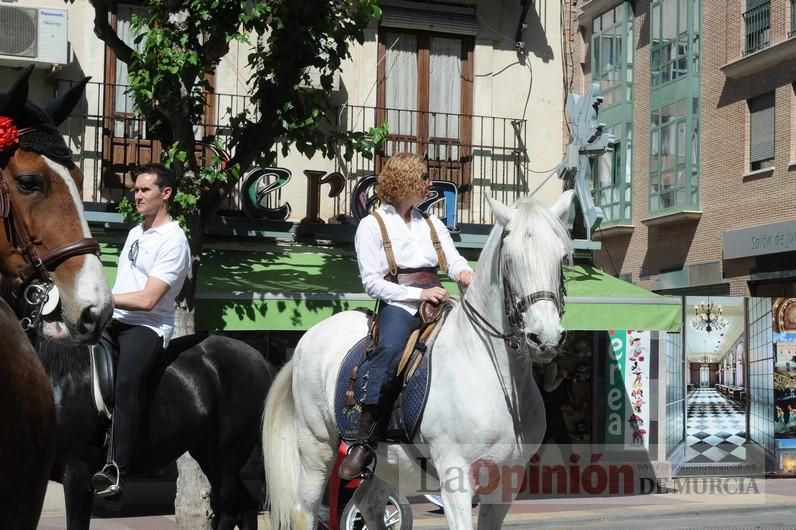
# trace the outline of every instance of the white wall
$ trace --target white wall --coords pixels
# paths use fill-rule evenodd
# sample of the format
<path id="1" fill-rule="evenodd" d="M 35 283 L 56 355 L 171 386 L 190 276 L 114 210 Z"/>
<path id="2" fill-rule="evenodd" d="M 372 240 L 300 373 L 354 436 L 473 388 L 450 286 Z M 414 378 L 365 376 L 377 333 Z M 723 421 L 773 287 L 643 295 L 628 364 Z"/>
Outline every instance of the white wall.
<path id="1" fill-rule="evenodd" d="M 561 48 L 560 1 L 556 0 L 536 0 L 531 6 L 524 36 L 526 51 L 518 56 L 513 42 L 520 16 L 520 3 L 516 0 L 477 0 L 476 7 L 479 29 L 475 40 L 474 63 L 473 113 L 478 115 L 527 120 L 527 157 L 530 170 L 525 176 L 528 190 L 534 190 L 547 175 L 541 172 L 556 166 L 563 156 L 563 64 Z M 35 74 L 32 98 L 42 100 L 55 92 L 54 79 L 77 79 L 90 74 L 95 81 L 102 81 L 104 69 L 104 45 L 93 35 L 93 9 L 88 0 L 76 0 L 74 4 L 67 4 L 60 0 L 19 0 L 18 5 L 67 8 L 69 20 L 69 40 L 73 61 L 56 72 L 39 71 Z M 338 102 L 353 105 L 376 106 L 377 31 L 375 26 L 368 31 L 363 45 L 354 44 L 352 58 L 344 64 L 341 76 L 341 92 L 333 96 Z M 282 198 L 293 203 L 293 221 L 305 216 L 306 179 L 303 174 L 304 169 L 335 170 L 336 163 L 317 156 L 310 161 L 294 153 L 285 158 L 281 157 L 279 165 L 292 170 L 293 177 Z M 222 94 L 246 94 L 246 47 L 236 43 L 220 64 L 216 77 L 216 92 Z M 96 140 L 102 136 L 87 129 L 81 138 L 70 138 L 74 149 L 98 153 L 101 149 Z M 543 202 L 552 203 L 560 192 L 561 182 L 554 178 L 536 194 Z M 508 142 L 500 133 L 474 128 L 473 135 L 486 144 Z M 323 191 L 321 218 L 332 216 L 332 200 Z M 1 71 L 0 91 L 10 82 L 9 72 Z M 475 189 L 474 194 L 490 193 L 488 186 Z M 87 101 L 86 105 L 97 106 L 96 101 Z M 91 108 L 90 113 L 98 113 L 101 109 Z M 365 129 L 373 124 L 360 123 Z M 490 168 L 483 168 L 487 177 Z"/>

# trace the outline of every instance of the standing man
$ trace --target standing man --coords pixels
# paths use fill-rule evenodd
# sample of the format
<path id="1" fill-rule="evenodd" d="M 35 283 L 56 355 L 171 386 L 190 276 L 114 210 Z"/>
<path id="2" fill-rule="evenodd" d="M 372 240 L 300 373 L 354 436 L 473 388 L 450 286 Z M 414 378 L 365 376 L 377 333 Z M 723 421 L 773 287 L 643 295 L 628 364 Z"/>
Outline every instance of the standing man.
<path id="1" fill-rule="evenodd" d="M 111 447 L 113 464 L 109 464 L 93 476 L 92 484 L 97 495 L 107 497 L 121 493 L 121 487 L 128 470 L 142 422 L 142 415 L 148 398 L 145 383 L 151 369 L 162 355 L 172 336 L 175 319 L 175 300 L 181 289 L 190 267 L 191 259 L 187 237 L 179 225 L 169 214 L 169 205 L 176 192 L 176 179 L 173 173 L 160 164 L 147 164 L 133 170 L 135 206 L 144 221 L 130 230 L 119 260 L 116 280 L 112 290 L 115 308 L 108 332 L 118 353 Z"/>

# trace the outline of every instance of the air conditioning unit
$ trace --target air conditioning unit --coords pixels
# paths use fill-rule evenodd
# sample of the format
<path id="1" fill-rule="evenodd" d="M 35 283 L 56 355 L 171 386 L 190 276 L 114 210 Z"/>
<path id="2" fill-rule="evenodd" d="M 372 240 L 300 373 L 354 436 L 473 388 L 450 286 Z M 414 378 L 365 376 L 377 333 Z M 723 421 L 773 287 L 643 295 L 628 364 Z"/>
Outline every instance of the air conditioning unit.
<path id="1" fill-rule="evenodd" d="M 67 13 L 65 9 L 26 7 L 15 5 L 0 5 L 0 65 L 19 66 L 32 63 L 42 67 L 68 64 Z"/>

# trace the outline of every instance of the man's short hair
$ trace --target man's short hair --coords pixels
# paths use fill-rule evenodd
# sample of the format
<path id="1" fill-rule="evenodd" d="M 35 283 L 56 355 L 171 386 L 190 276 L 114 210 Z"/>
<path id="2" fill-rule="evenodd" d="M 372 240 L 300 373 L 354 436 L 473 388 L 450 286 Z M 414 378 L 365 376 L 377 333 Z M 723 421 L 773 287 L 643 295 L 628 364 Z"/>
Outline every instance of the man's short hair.
<path id="1" fill-rule="evenodd" d="M 161 189 L 168 187 L 172 189 L 171 197 L 175 197 L 177 190 L 177 180 L 174 173 L 163 165 L 158 163 L 151 163 L 138 166 L 133 169 L 132 174 L 133 180 L 137 179 L 138 176 L 142 174 L 155 174 L 155 184 Z"/>

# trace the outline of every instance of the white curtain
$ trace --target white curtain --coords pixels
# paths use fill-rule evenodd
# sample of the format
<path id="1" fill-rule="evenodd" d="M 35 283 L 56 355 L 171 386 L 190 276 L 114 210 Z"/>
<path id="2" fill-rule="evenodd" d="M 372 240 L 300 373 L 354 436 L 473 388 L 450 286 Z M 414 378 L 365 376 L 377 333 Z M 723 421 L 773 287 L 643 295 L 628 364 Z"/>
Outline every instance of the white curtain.
<path id="1" fill-rule="evenodd" d="M 114 109 L 114 114 L 134 114 L 135 107 L 133 97 L 124 93 L 129 83 L 127 64 L 117 59 L 116 66 Z M 122 41 L 138 51 L 141 46 L 134 43 L 135 35 L 132 28 L 132 17 L 134 13 L 143 13 L 144 7 L 119 4 L 117 10 L 117 33 Z M 139 137 L 138 124 L 136 120 L 115 119 L 114 124 L 114 136 L 124 137 L 125 122 L 127 123 L 128 137 Z"/>
<path id="2" fill-rule="evenodd" d="M 429 110 L 431 114 L 429 121 L 429 135 L 432 140 L 445 138 L 458 140 L 460 136 L 461 92 L 462 88 L 461 69 L 462 42 L 458 39 L 431 37 L 430 42 L 430 55 Z M 430 158 L 445 160 L 455 160 L 459 158 L 458 147 L 454 146 L 445 148 L 442 144 L 436 147 L 431 145 L 428 150 Z"/>
<path id="3" fill-rule="evenodd" d="M 385 84 L 386 100 L 387 114 L 388 127 L 391 134 L 417 136 L 417 68 L 417 40 L 415 36 L 409 34 L 389 32 L 386 36 L 385 42 L 386 50 L 386 74 Z M 416 151 L 414 142 L 411 147 Z"/>

